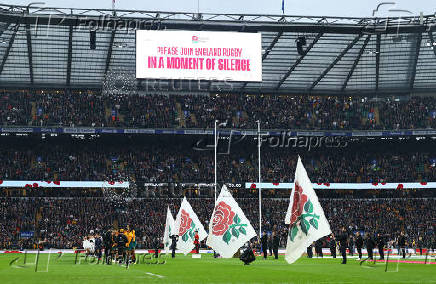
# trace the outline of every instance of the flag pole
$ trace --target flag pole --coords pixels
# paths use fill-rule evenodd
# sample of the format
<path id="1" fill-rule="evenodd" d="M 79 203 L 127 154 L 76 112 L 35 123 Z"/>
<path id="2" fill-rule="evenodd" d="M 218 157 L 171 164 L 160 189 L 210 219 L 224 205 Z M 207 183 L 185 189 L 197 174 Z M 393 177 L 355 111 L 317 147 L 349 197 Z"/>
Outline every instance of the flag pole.
<path id="1" fill-rule="evenodd" d="M 215 120 L 214 129 L 214 176 L 215 174 L 214 181 L 214 198 L 216 204 L 217 194 L 217 124 L 218 120 Z"/>
<path id="2" fill-rule="evenodd" d="M 257 120 L 258 128 L 258 180 L 259 204 L 259 237 L 261 237 L 262 229 L 262 218 L 261 199 L 261 144 L 260 125 L 260 120 Z"/>

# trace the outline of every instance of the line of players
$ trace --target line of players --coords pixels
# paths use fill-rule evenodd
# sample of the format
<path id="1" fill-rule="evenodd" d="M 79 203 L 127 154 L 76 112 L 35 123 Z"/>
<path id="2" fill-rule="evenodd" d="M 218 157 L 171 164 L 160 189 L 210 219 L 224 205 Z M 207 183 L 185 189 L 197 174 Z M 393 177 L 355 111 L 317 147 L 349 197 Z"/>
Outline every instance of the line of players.
<path id="1" fill-rule="evenodd" d="M 380 256 L 380 260 L 384 260 L 384 249 L 386 246 L 390 248 L 395 246 L 398 247 L 398 251 L 402 253 L 403 260 L 406 256 L 406 249 L 407 243 L 405 233 L 401 232 L 399 237 L 395 240 L 387 242 L 388 235 L 377 234 L 376 238 L 374 238 L 367 232 L 363 238 L 358 230 L 353 237 L 353 235 L 350 236 L 344 226 L 340 231 L 339 235 L 335 236 L 332 234 L 325 239 L 321 238 L 312 245 L 307 248 L 307 254 L 309 258 L 313 257 L 312 247 L 315 246 L 315 252 L 319 257 L 323 257 L 322 247 L 325 241 L 330 249 L 332 258 L 336 258 L 336 248 L 339 248 L 342 258 L 342 264 L 346 264 L 347 260 L 346 251 L 348 247 L 350 255 L 352 256 L 354 252 L 354 247 L 355 245 L 358 255 L 358 260 L 362 260 L 362 249 L 365 244 L 368 256 L 368 260 L 374 260 L 373 250 L 377 247 Z M 421 253 L 422 255 L 422 248 Z"/>
<path id="2" fill-rule="evenodd" d="M 110 265 L 112 262 L 117 261 L 121 264 L 124 263 L 128 265 L 136 262 L 136 256 L 135 252 L 136 244 L 136 239 L 135 230 L 131 229 L 128 225 L 127 228 L 117 230 L 109 229 L 101 235 L 91 230 L 89 235 L 84 238 L 83 245 L 87 256 L 94 255 L 97 257 L 99 264 L 102 259 L 104 250 L 104 259 L 103 263 Z"/>
<path id="3" fill-rule="evenodd" d="M 363 238 L 359 231 L 350 235 L 343 226 L 337 236 L 333 234 L 325 238 L 321 238 L 312 245 L 307 248 L 307 254 L 309 258 L 313 258 L 313 252 L 312 247 L 315 247 L 315 252 L 319 257 L 323 257 L 322 249 L 325 242 L 330 249 L 332 257 L 336 259 L 336 248 L 338 248 L 342 256 L 342 264 L 346 264 L 347 260 L 346 251 L 348 247 L 349 253 L 353 255 L 355 245 L 358 255 L 358 260 L 362 260 L 362 249 L 365 245 L 368 255 L 368 260 L 374 260 L 373 252 L 374 248 L 378 248 L 380 259 L 384 260 L 384 249 L 386 246 L 390 248 L 396 246 L 404 259 L 406 256 L 406 251 L 407 243 L 405 234 L 402 231 L 396 240 L 387 242 L 388 236 L 379 234 L 374 239 L 368 232 Z M 135 230 L 131 230 L 128 225 L 126 229 L 112 230 L 108 230 L 101 236 L 91 231 L 89 236 L 84 238 L 83 246 L 86 251 L 87 255 L 95 255 L 98 259 L 99 264 L 104 249 L 104 263 L 110 264 L 114 261 L 127 264 L 136 262 L 135 247 L 136 249 L 136 241 Z M 265 231 L 261 239 L 261 246 L 265 259 L 267 256 L 268 247 L 269 247 L 271 256 L 273 250 L 276 260 L 278 257 L 278 237 L 274 232 L 271 238 L 273 246 L 269 244 Z M 172 241 L 170 248 L 172 251 L 172 258 L 175 258 L 176 245 L 179 237 L 175 235 L 170 237 Z M 195 247 L 194 251 L 198 254 L 200 245 L 198 231 L 195 231 L 194 243 Z M 158 245 L 155 250 L 158 251 Z"/>

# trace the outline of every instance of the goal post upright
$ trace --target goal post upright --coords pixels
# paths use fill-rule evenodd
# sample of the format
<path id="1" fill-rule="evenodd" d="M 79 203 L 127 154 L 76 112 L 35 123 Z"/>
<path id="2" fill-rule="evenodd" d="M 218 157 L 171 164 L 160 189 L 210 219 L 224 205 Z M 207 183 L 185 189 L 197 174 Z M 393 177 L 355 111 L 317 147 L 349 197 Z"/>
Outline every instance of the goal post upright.
<path id="1" fill-rule="evenodd" d="M 261 199 L 261 143 L 260 124 L 260 120 L 257 120 L 258 128 L 258 182 L 259 202 L 259 237 L 261 237 L 262 229 L 262 218 Z"/>
<path id="2" fill-rule="evenodd" d="M 214 203 L 215 201 L 214 205 L 216 205 L 217 195 L 217 124 L 218 120 L 215 120 L 214 125 Z"/>

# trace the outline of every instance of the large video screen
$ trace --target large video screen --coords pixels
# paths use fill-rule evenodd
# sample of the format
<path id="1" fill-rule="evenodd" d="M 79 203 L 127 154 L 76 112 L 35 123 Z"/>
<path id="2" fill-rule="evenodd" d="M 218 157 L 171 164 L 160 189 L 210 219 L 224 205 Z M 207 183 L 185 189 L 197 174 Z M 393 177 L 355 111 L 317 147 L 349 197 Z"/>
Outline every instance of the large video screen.
<path id="1" fill-rule="evenodd" d="M 157 79 L 185 79 L 231 81 L 262 81 L 261 34 L 255 33 L 227 32 L 185 31 L 158 31 L 136 30 L 136 77 L 144 79 L 148 78 Z"/>

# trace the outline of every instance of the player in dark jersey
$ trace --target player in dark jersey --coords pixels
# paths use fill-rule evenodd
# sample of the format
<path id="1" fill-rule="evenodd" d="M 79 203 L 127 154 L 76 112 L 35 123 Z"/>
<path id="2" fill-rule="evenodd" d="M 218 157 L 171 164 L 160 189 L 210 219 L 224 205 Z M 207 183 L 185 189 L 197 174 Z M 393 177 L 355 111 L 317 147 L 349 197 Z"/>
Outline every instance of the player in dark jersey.
<path id="1" fill-rule="evenodd" d="M 401 253 L 404 260 L 406 256 L 406 238 L 404 232 L 401 232 L 399 237 L 398 240 L 398 251 L 399 255 Z"/>
<path id="2" fill-rule="evenodd" d="M 344 226 L 342 227 L 339 235 L 336 236 L 336 240 L 339 242 L 339 246 L 342 257 L 342 261 L 341 264 L 346 264 L 347 260 L 346 253 L 346 249 L 348 245 L 348 233 Z"/>
<path id="3" fill-rule="evenodd" d="M 95 250 L 95 254 L 98 260 L 97 263 L 100 263 L 102 256 L 103 241 L 102 237 L 98 234 L 97 233 L 94 237 Z"/>
<path id="4" fill-rule="evenodd" d="M 114 234 L 112 230 L 108 230 L 104 233 L 103 238 L 103 244 L 105 249 L 105 253 L 104 256 L 106 264 L 111 264 L 112 262 L 112 258 L 114 242 Z"/>
<path id="5" fill-rule="evenodd" d="M 366 233 L 365 243 L 368 255 L 368 259 L 371 260 L 373 260 L 373 250 L 375 246 L 375 243 L 373 239 L 370 234 L 371 233 Z"/>
<path id="6" fill-rule="evenodd" d="M 384 260 L 384 248 L 386 245 L 386 243 L 385 236 L 379 233 L 377 235 L 376 242 L 380 258 L 380 260 Z"/>
<path id="7" fill-rule="evenodd" d="M 119 262 L 120 264 L 125 261 L 126 257 L 125 253 L 126 249 L 126 245 L 128 242 L 128 240 L 125 234 L 124 233 L 124 229 L 119 229 L 121 230 L 117 231 L 115 240 L 117 247 L 117 255 L 116 259 L 120 261 Z"/>
<path id="8" fill-rule="evenodd" d="M 355 242 L 359 258 L 357 259 L 361 260 L 362 258 L 362 251 L 363 243 L 363 239 L 359 231 L 357 231 L 356 234 Z"/>

